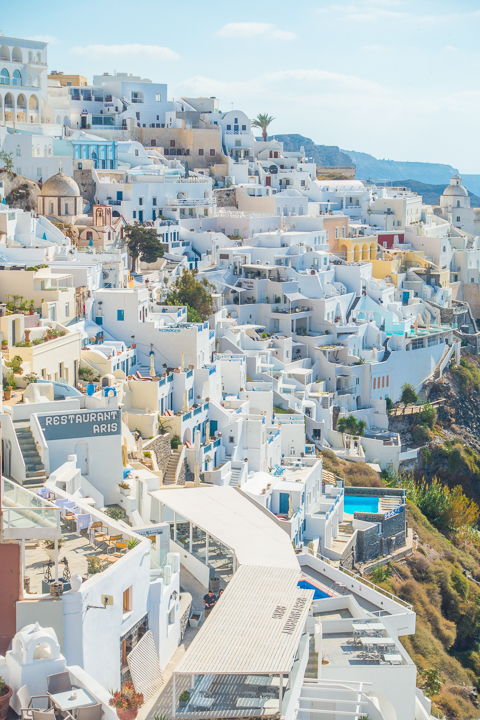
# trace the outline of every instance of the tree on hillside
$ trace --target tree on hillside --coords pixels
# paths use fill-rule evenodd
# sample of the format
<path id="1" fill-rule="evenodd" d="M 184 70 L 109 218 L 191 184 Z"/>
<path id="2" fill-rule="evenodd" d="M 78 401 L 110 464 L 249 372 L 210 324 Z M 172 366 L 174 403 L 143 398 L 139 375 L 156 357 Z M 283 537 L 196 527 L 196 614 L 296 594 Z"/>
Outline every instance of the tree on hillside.
<path id="1" fill-rule="evenodd" d="M 352 415 L 348 415 L 350 416 L 340 418 L 337 423 L 337 430 L 343 434 L 348 434 L 354 436 L 362 436 L 366 427 L 366 422 L 362 420 L 358 420 Z"/>
<path id="2" fill-rule="evenodd" d="M 266 143 L 267 139 L 267 133 L 268 127 L 275 118 L 271 116 L 266 113 L 260 114 L 251 122 L 252 127 L 260 128 L 262 131 L 263 139 Z"/>
<path id="3" fill-rule="evenodd" d="M 406 405 L 411 404 L 415 404 L 418 400 L 418 396 L 413 387 L 410 383 L 405 383 L 402 387 L 401 402 Z"/>
<path id="4" fill-rule="evenodd" d="M 13 156 L 13 152 L 7 152 L 1 149 L 0 154 L 0 161 L 3 163 L 3 167 L 10 175 L 14 175 L 13 170 L 14 165 Z"/>
<path id="5" fill-rule="evenodd" d="M 163 245 L 159 239 L 156 232 L 153 228 L 147 228 L 135 225 L 126 225 L 125 232 L 129 254 L 132 259 L 132 271 L 135 271 L 138 258 L 143 262 L 148 263 L 155 263 L 159 258 L 163 257 L 164 251 Z"/>
<path id="6" fill-rule="evenodd" d="M 196 279 L 197 271 L 193 270 L 184 270 L 182 274 L 175 282 L 167 294 L 165 300 L 165 304 L 170 305 L 183 306 L 187 306 L 187 319 L 191 322 L 201 322 L 206 320 L 213 312 L 213 300 L 211 292 L 214 288 L 204 277 L 200 280 Z"/>

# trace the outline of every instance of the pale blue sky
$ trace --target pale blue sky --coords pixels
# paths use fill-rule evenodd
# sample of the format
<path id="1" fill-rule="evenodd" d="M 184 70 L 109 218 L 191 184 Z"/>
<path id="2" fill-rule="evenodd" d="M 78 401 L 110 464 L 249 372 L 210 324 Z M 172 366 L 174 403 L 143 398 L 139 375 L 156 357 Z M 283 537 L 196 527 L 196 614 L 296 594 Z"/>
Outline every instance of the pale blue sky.
<path id="1" fill-rule="evenodd" d="M 217 95 L 222 111 L 237 107 L 252 116 L 265 111 L 275 116 L 272 132 L 293 132 L 309 136 L 317 143 L 335 145 L 389 159 L 451 163 L 462 172 L 480 173 L 480 145 L 477 138 L 480 113 L 480 3 L 472 0 L 348 0 L 341 2 L 322 0 L 246 0 L 242 2 L 185 0 L 89 0 L 67 5 L 56 0 L 19 0 L 2 7 L 0 28 L 5 35 L 49 39 L 49 69 L 86 75 L 90 82 L 93 74 L 116 70 L 138 74 L 169 85 L 169 97 L 180 94 Z"/>

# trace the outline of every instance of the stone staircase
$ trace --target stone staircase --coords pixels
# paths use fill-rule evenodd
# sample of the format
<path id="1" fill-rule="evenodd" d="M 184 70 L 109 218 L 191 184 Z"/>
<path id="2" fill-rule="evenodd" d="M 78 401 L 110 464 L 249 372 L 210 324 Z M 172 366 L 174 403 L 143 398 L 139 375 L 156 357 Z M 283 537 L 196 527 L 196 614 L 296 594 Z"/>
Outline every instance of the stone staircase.
<path id="1" fill-rule="evenodd" d="M 34 486 L 39 486 L 43 485 L 46 479 L 45 469 L 43 463 L 39 454 L 32 434 L 28 423 L 15 423 L 15 430 L 26 467 L 26 479 L 23 485 Z"/>
<path id="2" fill-rule="evenodd" d="M 231 474 L 230 478 L 229 485 L 235 487 L 239 485 L 240 483 L 241 473 L 241 469 L 239 468 L 232 468 L 231 470 Z"/>
<path id="3" fill-rule="evenodd" d="M 177 450 L 172 450 L 170 458 L 163 478 L 163 485 L 176 485 L 176 472 L 182 450 L 182 446 L 178 446 Z"/>

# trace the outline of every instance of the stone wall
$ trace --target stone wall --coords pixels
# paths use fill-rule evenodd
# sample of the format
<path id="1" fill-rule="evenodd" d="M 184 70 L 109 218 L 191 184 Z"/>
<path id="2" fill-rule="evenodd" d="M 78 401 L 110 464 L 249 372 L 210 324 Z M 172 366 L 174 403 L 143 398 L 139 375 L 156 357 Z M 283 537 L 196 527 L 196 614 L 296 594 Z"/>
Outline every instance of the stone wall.
<path id="1" fill-rule="evenodd" d="M 165 473 L 171 455 L 170 434 L 166 433 L 167 434 L 159 435 L 143 445 L 143 450 L 153 451 L 155 454 L 159 470 Z"/>
<path id="2" fill-rule="evenodd" d="M 374 527 L 363 530 L 359 530 L 357 536 L 357 557 L 359 561 L 363 562 L 374 559 L 380 555 L 388 555 L 395 549 L 406 546 L 406 506 L 403 506 L 402 511 L 386 519 L 383 513 L 355 513 L 355 517 L 360 520 L 367 522 L 375 523 Z M 380 526 L 380 532 L 378 532 L 378 526 Z"/>

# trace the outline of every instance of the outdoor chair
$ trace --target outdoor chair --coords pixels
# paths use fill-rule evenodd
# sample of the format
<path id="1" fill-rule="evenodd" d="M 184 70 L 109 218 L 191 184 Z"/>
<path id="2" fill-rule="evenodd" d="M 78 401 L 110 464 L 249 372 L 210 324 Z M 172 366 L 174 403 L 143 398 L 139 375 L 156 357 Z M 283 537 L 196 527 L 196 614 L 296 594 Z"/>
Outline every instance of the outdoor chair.
<path id="1" fill-rule="evenodd" d="M 51 704 L 48 695 L 31 695 L 27 685 L 23 685 L 17 692 L 17 696 L 20 706 L 20 715 L 23 720 L 33 720 L 33 710 L 49 709 Z M 37 702 L 40 698 L 47 702 L 45 708 L 38 707 L 39 703 Z"/>
<path id="2" fill-rule="evenodd" d="M 108 527 L 101 522 L 97 521 L 92 524 L 89 529 L 89 533 L 93 544 L 98 543 L 106 542 L 108 538 Z"/>
<path id="3" fill-rule="evenodd" d="M 47 710 L 42 710 L 32 709 L 32 716 L 33 720 L 56 720 L 55 711 L 53 707 Z"/>
<path id="4" fill-rule="evenodd" d="M 50 697 L 53 694 L 70 691 L 74 687 L 78 687 L 73 685 L 68 671 L 63 672 L 54 674 L 47 677 L 47 693 Z"/>
<path id="5" fill-rule="evenodd" d="M 102 703 L 99 703 L 85 707 L 82 707 L 77 710 L 76 716 L 76 720 L 101 720 L 103 715 Z"/>
<path id="6" fill-rule="evenodd" d="M 115 547 L 117 543 L 118 542 L 123 540 L 123 536 L 121 534 L 117 534 L 115 535 L 110 535 L 106 541 L 107 549 L 107 553 L 109 548 L 115 548 Z"/>

